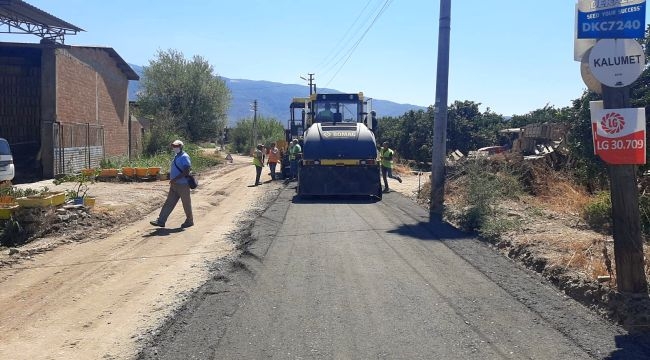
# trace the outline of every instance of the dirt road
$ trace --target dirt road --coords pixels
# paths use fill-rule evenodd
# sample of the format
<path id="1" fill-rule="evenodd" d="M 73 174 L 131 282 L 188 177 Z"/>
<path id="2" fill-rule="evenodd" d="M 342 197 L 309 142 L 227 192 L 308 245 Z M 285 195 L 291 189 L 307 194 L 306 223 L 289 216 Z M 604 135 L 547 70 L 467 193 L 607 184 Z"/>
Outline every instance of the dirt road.
<path id="1" fill-rule="evenodd" d="M 201 174 L 201 184 L 192 197 L 196 225 L 188 229 L 177 228 L 185 218 L 179 203 L 168 221 L 168 229 L 156 229 L 149 226 L 166 194 L 167 184 L 163 182 L 126 184 L 98 184 L 91 190 L 98 198 L 97 211 L 135 205 L 138 201 L 148 201 L 149 210 L 155 207 L 154 213 L 131 219 L 131 224 L 113 232 L 91 231 L 85 241 L 64 243 L 47 252 L 32 251 L 30 256 L 13 265 L 0 268 L 0 359 L 97 359 L 130 358 L 136 354 L 138 341 L 154 331 L 183 301 L 189 294 L 210 276 L 209 265 L 236 253 L 236 245 L 228 236 L 249 209 L 254 208 L 284 185 L 279 182 L 270 182 L 258 187 L 248 187 L 255 175 L 248 158 L 235 157 L 235 161 L 219 170 Z M 30 247 L 44 247 L 42 242 Z"/>

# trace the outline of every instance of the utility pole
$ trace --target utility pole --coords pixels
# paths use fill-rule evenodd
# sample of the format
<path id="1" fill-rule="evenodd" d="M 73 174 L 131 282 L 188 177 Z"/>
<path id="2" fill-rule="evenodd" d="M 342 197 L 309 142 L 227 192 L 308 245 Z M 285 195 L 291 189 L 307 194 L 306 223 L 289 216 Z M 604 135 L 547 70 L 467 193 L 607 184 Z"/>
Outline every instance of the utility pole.
<path id="1" fill-rule="evenodd" d="M 306 81 L 308 81 L 309 86 L 310 96 L 314 93 L 313 92 L 316 92 L 315 85 L 315 83 L 313 83 L 314 77 L 314 73 L 308 73 L 309 79 L 307 79 L 301 76 L 300 78 Z M 312 92 L 312 87 L 313 87 L 313 91 Z"/>
<path id="2" fill-rule="evenodd" d="M 257 137 L 257 128 L 256 130 L 258 104 L 256 98 L 253 102 L 252 106 L 252 110 L 254 113 L 251 136 L 251 145 L 253 149 L 256 147 Z"/>
<path id="3" fill-rule="evenodd" d="M 637 165 L 608 165 L 610 181 L 610 192 L 612 207 L 614 250 L 616 268 L 617 288 L 618 292 L 637 293 L 647 293 L 647 283 L 644 270 L 644 264 L 643 241 L 641 235 L 640 216 L 636 175 Z M 615 88 L 603 85 L 603 108 L 608 109 L 622 109 L 631 107 L 629 86 Z"/>
<path id="4" fill-rule="evenodd" d="M 430 204 L 430 222 L 442 221 L 444 206 L 445 168 L 446 146 L 447 113 L 448 93 L 449 61 L 450 35 L 451 11 L 451 0 L 440 0 L 439 36 L 438 41 L 437 78 L 436 82 L 434 132 L 432 155 L 431 193 Z"/>

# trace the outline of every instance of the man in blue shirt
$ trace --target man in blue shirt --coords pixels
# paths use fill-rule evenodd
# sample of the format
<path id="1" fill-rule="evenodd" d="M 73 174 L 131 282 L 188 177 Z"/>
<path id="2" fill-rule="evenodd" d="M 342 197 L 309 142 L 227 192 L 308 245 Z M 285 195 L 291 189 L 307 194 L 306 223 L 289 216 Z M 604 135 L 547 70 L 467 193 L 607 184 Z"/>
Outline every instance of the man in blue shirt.
<path id="1" fill-rule="evenodd" d="M 165 227 L 165 223 L 180 198 L 186 217 L 185 221 L 180 228 L 185 228 L 193 226 L 193 217 L 191 205 L 190 189 L 187 177 L 190 173 L 191 165 L 191 160 L 188 154 L 183 151 L 183 142 L 179 140 L 175 140 L 171 145 L 175 155 L 170 167 L 170 187 L 167 198 L 161 210 L 157 220 L 149 222 L 151 225 Z"/>

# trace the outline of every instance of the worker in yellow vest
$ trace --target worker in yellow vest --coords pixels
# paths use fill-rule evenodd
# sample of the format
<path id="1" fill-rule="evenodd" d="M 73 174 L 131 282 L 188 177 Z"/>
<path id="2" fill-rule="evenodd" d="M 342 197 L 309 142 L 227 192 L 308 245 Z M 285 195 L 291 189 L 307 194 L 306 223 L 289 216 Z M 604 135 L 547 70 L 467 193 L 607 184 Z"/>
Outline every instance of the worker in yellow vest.
<path id="1" fill-rule="evenodd" d="M 397 175 L 392 174 L 393 165 L 393 161 L 394 151 L 388 147 L 388 142 L 383 142 L 382 147 L 380 150 L 381 164 L 381 170 L 384 183 L 384 192 L 388 192 L 390 191 L 386 177 L 394 179 L 402 183 L 402 179 Z"/>
<path id="2" fill-rule="evenodd" d="M 264 164 L 264 153 L 263 151 L 264 147 L 262 144 L 258 144 L 255 151 L 254 150 L 253 159 L 253 165 L 255 166 L 256 172 L 256 177 L 255 184 L 252 186 L 257 186 L 261 184 L 260 182 L 260 178 Z"/>
<path id="3" fill-rule="evenodd" d="M 297 138 L 292 140 L 292 145 L 289 150 L 290 169 L 291 175 L 291 180 L 295 180 L 298 176 L 299 162 L 302 157 L 302 149 Z"/>

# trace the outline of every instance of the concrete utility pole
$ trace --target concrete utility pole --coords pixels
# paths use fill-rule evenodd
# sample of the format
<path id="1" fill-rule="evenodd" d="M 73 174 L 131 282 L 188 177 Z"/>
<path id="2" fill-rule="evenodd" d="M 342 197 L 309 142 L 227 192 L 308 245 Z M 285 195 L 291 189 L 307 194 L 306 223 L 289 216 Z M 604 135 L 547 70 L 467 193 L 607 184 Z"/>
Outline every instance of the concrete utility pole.
<path id="1" fill-rule="evenodd" d="M 444 207 L 445 166 L 446 148 L 447 112 L 448 92 L 449 62 L 450 34 L 451 12 L 451 0 L 440 0 L 439 36 L 438 43 L 437 77 L 436 86 L 434 133 L 432 153 L 432 168 L 431 187 L 430 210 L 430 222 L 441 221 Z"/>
<path id="2" fill-rule="evenodd" d="M 612 206 L 613 231 L 617 286 L 618 292 L 639 293 L 647 293 L 647 283 L 644 270 L 644 263 L 643 242 L 641 234 L 640 218 L 636 175 L 637 165 L 609 165 L 610 191 Z M 603 108 L 608 109 L 619 109 L 631 107 L 630 100 L 630 90 L 629 86 L 613 88 L 603 84 Z"/>
<path id="3" fill-rule="evenodd" d="M 300 78 L 306 81 L 308 81 L 309 84 L 310 96 L 315 92 L 315 84 L 313 83 L 314 77 L 313 79 L 314 73 L 308 73 L 309 79 L 307 79 L 301 76 Z M 313 92 L 312 90 L 313 87 Z"/>

